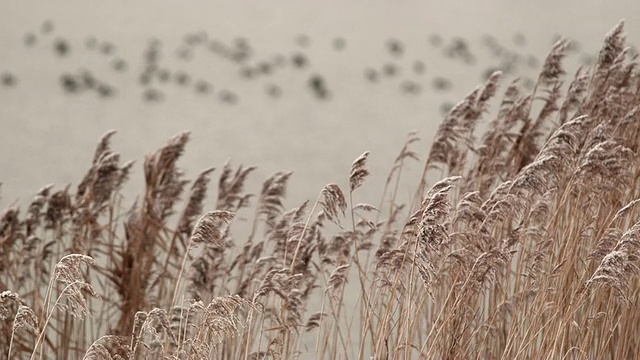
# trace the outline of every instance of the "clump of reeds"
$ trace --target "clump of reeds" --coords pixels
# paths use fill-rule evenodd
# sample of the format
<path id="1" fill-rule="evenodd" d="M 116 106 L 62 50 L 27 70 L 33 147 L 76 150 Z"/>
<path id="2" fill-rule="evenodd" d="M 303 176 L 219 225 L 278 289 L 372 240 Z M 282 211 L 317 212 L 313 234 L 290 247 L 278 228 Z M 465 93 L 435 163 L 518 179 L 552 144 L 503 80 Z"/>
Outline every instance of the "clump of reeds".
<path id="1" fill-rule="evenodd" d="M 134 168 L 110 148 L 111 131 L 100 140 L 88 172 L 76 189 L 43 186 L 24 213 L 15 205 L 0 214 L 0 304 L 1 332 L 0 353 L 9 358 L 172 359 L 372 358 L 376 359 L 541 358 L 640 358 L 640 345 L 633 336 L 639 331 L 640 203 L 640 76 L 636 59 L 627 55 L 622 22 L 607 35 L 596 64 L 590 69 L 579 69 L 566 85 L 563 61 L 568 42 L 560 39 L 547 57 L 532 92 L 524 91 L 515 81 L 507 86 L 495 112 L 489 104 L 498 94 L 502 74 L 495 73 L 447 113 L 425 158 L 420 179 L 406 179 L 405 164 L 421 159 L 414 147 L 419 137 L 412 132 L 394 162 L 379 201 L 362 202 L 360 188 L 367 185 L 369 151 L 354 160 L 349 175 L 323 186 L 314 202 L 287 206 L 285 195 L 293 173 L 281 171 L 266 179 L 257 197 L 245 191 L 245 181 L 255 168 L 224 166 L 219 175 L 214 208 L 204 211 L 213 169 L 205 169 L 191 185 L 177 164 L 191 135 L 183 132 L 143 160 L 144 186 L 139 200 L 125 208 L 120 190 Z M 402 200 L 398 190 L 401 182 L 415 185 L 415 197 Z M 234 231 L 242 222 L 230 222 L 235 217 L 249 218 L 246 236 Z M 488 116 L 483 135 L 476 134 Z"/>

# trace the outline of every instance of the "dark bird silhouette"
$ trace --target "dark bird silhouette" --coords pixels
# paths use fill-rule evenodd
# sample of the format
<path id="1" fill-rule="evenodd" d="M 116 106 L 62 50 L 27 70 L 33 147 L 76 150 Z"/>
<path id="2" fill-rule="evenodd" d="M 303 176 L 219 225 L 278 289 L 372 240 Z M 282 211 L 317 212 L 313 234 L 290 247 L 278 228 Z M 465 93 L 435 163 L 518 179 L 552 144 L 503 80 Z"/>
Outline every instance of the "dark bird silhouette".
<path id="1" fill-rule="evenodd" d="M 45 20 L 41 26 L 41 33 L 44 34 L 48 34 L 54 31 L 54 25 L 52 21 L 50 20 Z"/>
<path id="2" fill-rule="evenodd" d="M 438 34 L 431 34 L 429 37 L 429 43 L 434 47 L 439 47 L 442 45 L 443 41 L 442 37 Z"/>
<path id="3" fill-rule="evenodd" d="M 395 39 L 389 39 L 386 44 L 388 52 L 392 55 L 398 57 L 402 56 L 404 52 L 404 47 L 402 43 L 399 40 Z"/>
<path id="4" fill-rule="evenodd" d="M 153 74 L 153 71 L 143 71 L 140 76 L 139 79 L 139 83 L 144 86 L 148 85 L 151 83 Z"/>
<path id="5" fill-rule="evenodd" d="M 176 55 L 178 58 L 186 61 L 191 60 L 193 57 L 193 52 L 190 48 L 186 47 L 182 47 L 177 50 Z"/>
<path id="6" fill-rule="evenodd" d="M 445 78 L 441 77 L 436 77 L 433 81 L 433 87 L 436 89 L 441 91 L 445 91 L 451 89 L 452 85 L 451 81 Z"/>
<path id="7" fill-rule="evenodd" d="M 113 69 L 119 72 L 121 72 L 126 71 L 128 67 L 126 62 L 124 59 L 118 58 L 116 59 L 114 59 L 111 64 Z"/>
<path id="8" fill-rule="evenodd" d="M 284 55 L 278 54 L 279 55 L 275 55 L 272 60 L 272 64 L 276 67 L 282 67 L 286 65 L 286 58 Z"/>
<path id="9" fill-rule="evenodd" d="M 528 55 L 526 58 L 526 63 L 529 67 L 534 69 L 538 67 L 539 66 L 539 62 L 538 58 L 533 55 Z"/>
<path id="10" fill-rule="evenodd" d="M 570 41 L 566 47 L 566 51 L 568 52 L 572 52 L 576 53 L 580 51 L 581 49 L 581 43 L 577 41 L 573 40 L 574 41 Z"/>
<path id="11" fill-rule="evenodd" d="M 377 71 L 373 69 L 370 68 L 365 70 L 365 77 L 371 82 L 377 82 L 379 78 L 379 75 Z"/>
<path id="12" fill-rule="evenodd" d="M 297 68 L 303 68 L 307 66 L 308 62 L 307 58 L 301 53 L 297 53 L 292 55 L 291 60 L 292 64 Z"/>
<path id="13" fill-rule="evenodd" d="M 114 45 L 112 43 L 108 42 L 102 42 L 104 43 L 100 44 L 100 51 L 105 55 L 110 55 L 114 53 L 116 49 Z"/>
<path id="14" fill-rule="evenodd" d="M 458 58 L 462 59 L 465 63 L 470 65 L 475 63 L 475 56 L 471 52 L 467 43 L 464 39 L 460 38 L 454 38 L 451 43 L 445 50 L 445 55 L 451 58 Z"/>
<path id="15" fill-rule="evenodd" d="M 176 82 L 180 85 L 184 86 L 188 85 L 191 81 L 191 77 L 187 74 L 185 72 L 179 71 L 175 73 L 174 77 Z"/>
<path id="16" fill-rule="evenodd" d="M 103 98 L 107 98 L 112 97 L 115 95 L 115 89 L 111 86 L 107 84 L 102 83 L 97 86 L 96 90 L 99 96 Z"/>
<path id="17" fill-rule="evenodd" d="M 215 53 L 219 53 L 223 51 L 225 47 L 224 46 L 219 40 L 211 40 L 208 45 L 209 50 Z"/>
<path id="18" fill-rule="evenodd" d="M 160 102 L 164 100 L 164 95 L 160 90 L 152 88 L 147 88 L 143 93 L 143 100 L 147 102 Z"/>
<path id="19" fill-rule="evenodd" d="M 405 93 L 416 95 L 420 93 L 422 90 L 422 86 L 418 83 L 414 81 L 410 80 L 404 80 L 400 85 L 400 89 Z"/>
<path id="20" fill-rule="evenodd" d="M 519 33 L 514 34 L 513 39 L 513 43 L 516 45 L 521 47 L 526 45 L 526 38 L 523 33 L 517 32 Z"/>
<path id="21" fill-rule="evenodd" d="M 66 57 L 70 53 L 71 49 L 70 46 L 66 40 L 62 39 L 57 39 L 54 43 L 54 50 L 58 55 L 62 57 Z"/>
<path id="22" fill-rule="evenodd" d="M 398 68 L 395 64 L 389 63 L 385 64 L 384 63 L 382 70 L 384 74 L 391 77 L 396 75 L 399 73 L 399 69 Z"/>
<path id="23" fill-rule="evenodd" d="M 200 30 L 196 35 L 198 39 L 198 43 L 201 44 L 203 44 L 207 42 L 209 37 L 207 32 L 203 30 Z"/>
<path id="24" fill-rule="evenodd" d="M 582 65 L 590 67 L 590 66 L 594 65 L 596 61 L 596 57 L 593 56 L 593 55 L 585 53 L 583 53 L 580 57 L 580 62 Z"/>
<path id="25" fill-rule="evenodd" d="M 199 80 L 195 82 L 195 91 L 201 94 L 209 94 L 212 90 L 212 85 L 206 81 L 202 80 Z"/>
<path id="26" fill-rule="evenodd" d="M 14 75 L 10 73 L 5 72 L 0 75 L 0 81 L 4 87 L 13 87 L 17 85 L 17 77 Z"/>
<path id="27" fill-rule="evenodd" d="M 245 67 L 240 68 L 240 75 L 245 78 L 248 79 L 250 79 L 254 77 L 254 71 L 251 67 L 247 66 L 243 66 Z"/>
<path id="28" fill-rule="evenodd" d="M 24 38 L 23 39 L 25 45 L 31 47 L 35 45 L 37 41 L 37 38 L 35 34 L 30 32 L 30 33 L 25 34 Z"/>
<path id="29" fill-rule="evenodd" d="M 329 96 L 329 92 L 326 86 L 326 82 L 325 82 L 324 78 L 317 74 L 311 76 L 308 83 L 310 87 L 314 93 L 317 98 L 322 99 L 327 99 Z"/>
<path id="30" fill-rule="evenodd" d="M 454 104 L 450 102 L 446 101 L 442 103 L 441 104 L 439 108 L 440 112 L 443 115 L 447 113 L 453 108 Z"/>
<path id="31" fill-rule="evenodd" d="M 221 90 L 219 94 L 219 99 L 223 102 L 230 104 L 236 104 L 238 101 L 238 96 L 234 93 L 228 90 Z"/>
<path id="32" fill-rule="evenodd" d="M 296 44 L 301 47 L 308 47 L 310 43 L 310 39 L 307 35 L 303 34 L 301 34 L 297 36 L 295 40 Z"/>
<path id="33" fill-rule="evenodd" d="M 89 70 L 82 70 L 77 77 L 77 80 L 82 84 L 80 85 L 84 88 L 93 89 L 97 87 L 98 85 L 98 81 Z"/>
<path id="34" fill-rule="evenodd" d="M 193 46 L 200 45 L 205 39 L 199 34 L 189 33 L 184 36 L 183 41 L 186 45 Z"/>
<path id="35" fill-rule="evenodd" d="M 249 59 L 250 55 L 249 52 L 242 50 L 235 50 L 233 51 L 232 51 L 230 55 L 229 54 L 231 60 L 236 63 L 242 63 Z"/>
<path id="36" fill-rule="evenodd" d="M 267 75 L 271 74 L 272 70 L 272 66 L 268 62 L 264 61 L 260 63 L 259 62 L 258 67 L 259 70 L 263 75 Z"/>
<path id="37" fill-rule="evenodd" d="M 339 37 L 333 39 L 333 48 L 337 51 L 343 51 L 346 46 L 346 40 L 343 38 Z"/>
<path id="38" fill-rule="evenodd" d="M 159 69 L 155 71 L 155 72 L 159 81 L 162 83 L 166 83 L 170 78 L 170 71 L 166 69 Z"/>
<path id="39" fill-rule="evenodd" d="M 282 94 L 282 89 L 278 86 L 274 84 L 267 84 L 266 87 L 266 91 L 269 96 L 273 98 L 279 98 Z"/>
<path id="40" fill-rule="evenodd" d="M 232 60 L 238 63 L 242 63 L 250 58 L 253 52 L 252 48 L 247 39 L 242 37 L 239 37 L 234 39 L 233 43 L 234 49 L 232 57 Z"/>
<path id="41" fill-rule="evenodd" d="M 75 75 L 74 77 L 74 75 L 67 73 L 65 73 L 60 76 L 60 84 L 65 92 L 70 93 L 77 93 L 81 91 L 82 89 L 82 85 Z"/>
<path id="42" fill-rule="evenodd" d="M 251 47 L 247 39 L 243 37 L 238 37 L 234 39 L 234 45 L 236 48 L 248 51 L 252 48 Z"/>
<path id="43" fill-rule="evenodd" d="M 522 84 L 525 89 L 529 90 L 533 90 L 533 89 L 535 85 L 535 81 L 532 79 L 528 77 L 524 77 L 522 80 Z"/>
<path id="44" fill-rule="evenodd" d="M 149 40 L 147 47 L 144 52 L 143 55 L 145 62 L 154 64 L 160 61 L 161 57 L 162 42 L 157 39 L 153 38 Z"/>

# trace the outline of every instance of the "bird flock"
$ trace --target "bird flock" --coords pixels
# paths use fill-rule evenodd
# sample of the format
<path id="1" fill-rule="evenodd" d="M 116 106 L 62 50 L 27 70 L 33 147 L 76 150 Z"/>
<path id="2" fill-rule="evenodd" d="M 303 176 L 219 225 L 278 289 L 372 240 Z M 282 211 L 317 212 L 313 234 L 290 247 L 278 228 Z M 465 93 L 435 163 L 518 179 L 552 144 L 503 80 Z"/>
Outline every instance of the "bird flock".
<path id="1" fill-rule="evenodd" d="M 335 94 L 329 81 L 315 67 L 308 50 L 314 45 L 309 35 L 301 34 L 293 37 L 290 51 L 267 56 L 257 52 L 248 38 L 240 37 L 227 41 L 212 38 L 206 31 L 188 32 L 172 50 L 157 38 L 150 38 L 142 50 L 141 59 L 127 59 L 119 53 L 117 43 L 89 35 L 80 43 L 73 43 L 57 32 L 53 21 L 45 20 L 36 31 L 28 31 L 22 39 L 26 48 L 50 47 L 52 54 L 60 58 L 82 57 L 84 52 L 92 52 L 104 57 L 113 73 L 125 76 L 138 86 L 141 100 L 146 103 L 157 103 L 166 100 L 168 95 L 167 86 L 189 89 L 197 96 L 214 98 L 222 104 L 233 105 L 240 102 L 241 94 L 229 86 L 221 86 L 211 79 L 200 76 L 189 70 L 189 63 L 206 53 L 212 54 L 216 61 L 228 63 L 236 74 L 236 83 L 257 81 L 263 88 L 264 95 L 275 100 L 281 98 L 288 90 L 278 83 L 278 73 L 285 69 L 292 69 L 302 80 L 308 94 L 322 101 L 330 100 Z M 387 56 L 377 61 L 376 65 L 363 65 L 361 80 L 373 86 L 382 86 L 386 83 L 396 85 L 400 94 L 418 96 L 429 90 L 444 93 L 452 90 L 455 85 L 452 79 L 438 74 L 430 74 L 427 59 L 412 55 L 405 43 L 398 38 L 388 38 L 380 44 Z M 480 39 L 480 46 L 491 59 L 492 65 L 481 71 L 482 81 L 498 69 L 507 75 L 520 76 L 528 71 L 534 73 L 541 64 L 540 58 L 526 52 L 527 40 L 523 33 L 515 33 L 510 44 L 503 44 L 493 36 L 485 35 Z M 108 76 L 89 69 L 93 62 L 87 61 L 86 65 L 74 71 L 65 71 L 59 75 L 59 86 L 64 94 L 73 95 L 92 93 L 103 99 L 118 97 L 118 87 Z M 470 66 L 476 66 L 478 62 L 478 49 L 472 49 L 469 41 L 459 37 L 447 39 L 437 33 L 426 36 L 423 46 L 429 46 L 429 51 L 445 57 L 447 62 L 456 62 Z M 7 69 L 0 69 L 0 87 L 11 88 L 19 86 L 19 75 Z M 349 40 L 344 37 L 335 37 L 324 50 L 343 54 L 349 50 Z M 581 62 L 587 66 L 595 59 L 582 55 Z M 522 77 L 523 86 L 533 86 L 533 79 Z M 580 44 L 573 42 L 569 50 L 580 52 Z M 452 104 L 442 104 L 441 111 L 446 111 Z M 290 72 L 282 76 L 292 76 Z M 211 61 L 212 66 L 218 65 Z"/>

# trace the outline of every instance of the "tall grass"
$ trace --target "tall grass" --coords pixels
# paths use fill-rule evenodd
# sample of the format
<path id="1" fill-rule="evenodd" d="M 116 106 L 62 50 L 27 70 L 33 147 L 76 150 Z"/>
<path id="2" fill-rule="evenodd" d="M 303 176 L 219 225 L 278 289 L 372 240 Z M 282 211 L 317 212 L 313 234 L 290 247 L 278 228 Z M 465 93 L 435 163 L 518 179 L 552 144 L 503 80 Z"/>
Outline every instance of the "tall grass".
<path id="1" fill-rule="evenodd" d="M 224 166 L 218 176 L 215 208 L 205 213 L 204 205 L 214 170 L 206 169 L 192 182 L 186 180 L 177 163 L 190 137 L 183 132 L 143 160 L 145 186 L 138 201 L 125 207 L 120 191 L 134 165 L 122 162 L 110 145 L 111 131 L 99 141 L 90 169 L 75 190 L 43 187 L 24 211 L 12 206 L 0 215 L 0 294 L 1 357 L 43 359 L 158 359 L 350 359 L 561 358 L 620 359 L 640 358 L 639 274 L 640 270 L 640 148 L 640 75 L 635 58 L 627 57 L 622 22 L 607 35 L 595 66 L 580 70 L 566 82 L 562 63 L 567 41 L 559 41 L 546 59 L 532 93 L 524 92 L 516 82 L 507 85 L 498 108 L 491 111 L 489 101 L 498 95 L 501 73 L 496 73 L 452 108 L 441 123 L 419 179 L 403 179 L 403 168 L 423 157 L 413 149 L 418 137 L 412 134 L 394 162 L 380 198 L 358 204 L 358 189 L 368 177 L 368 151 L 352 163 L 348 190 L 331 183 L 318 191 L 317 199 L 287 210 L 283 204 L 291 173 L 279 172 L 267 179 L 256 197 L 243 187 L 254 168 Z M 234 232 L 234 215 L 248 213 L 249 234 L 238 239 Z M 397 195 L 400 183 L 414 182 L 415 198 L 401 205 Z M 490 120 L 483 135 L 476 136 L 476 127 L 485 116 Z"/>

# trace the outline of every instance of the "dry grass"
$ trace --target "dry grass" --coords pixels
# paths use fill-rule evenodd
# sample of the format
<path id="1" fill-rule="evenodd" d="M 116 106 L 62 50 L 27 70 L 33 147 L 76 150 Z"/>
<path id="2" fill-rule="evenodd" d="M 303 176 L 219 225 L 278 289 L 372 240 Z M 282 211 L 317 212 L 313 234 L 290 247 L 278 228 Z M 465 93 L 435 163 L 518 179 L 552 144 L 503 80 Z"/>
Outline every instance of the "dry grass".
<path id="1" fill-rule="evenodd" d="M 507 87 L 497 111 L 490 111 L 488 102 L 499 93 L 500 73 L 473 91 L 445 116 L 425 161 L 421 179 L 404 179 L 402 169 L 421 157 L 412 148 L 419 139 L 412 133 L 392 166 L 378 206 L 353 202 L 369 173 L 366 152 L 352 163 L 348 193 L 332 182 L 321 189 L 314 203 L 286 209 L 285 196 L 291 173 L 280 172 L 267 179 L 256 199 L 243 188 L 253 168 L 224 166 L 219 177 L 215 209 L 201 216 L 214 169 L 204 170 L 190 186 L 177 164 L 190 136 L 182 132 L 143 161 L 145 185 L 139 201 L 125 208 L 119 191 L 133 167 L 110 148 L 111 131 L 101 139 L 89 170 L 76 189 L 42 187 L 25 211 L 11 206 L 0 215 L 0 300 L 1 334 L 0 353 L 9 358 L 56 359 L 291 359 L 295 358 L 388 359 L 509 359 L 548 358 L 639 359 L 640 303 L 640 183 L 640 73 L 635 59 L 627 57 L 622 23 L 608 34 L 593 69 L 580 69 L 565 87 L 563 61 L 567 41 L 561 39 L 548 55 L 532 93 L 525 93 L 515 81 Z M 234 215 L 250 213 L 246 239 L 234 237 Z M 397 196 L 399 183 L 415 182 L 415 197 L 401 205 Z M 483 136 L 475 136 L 477 123 L 492 113 Z M 430 179 L 438 176 L 442 179 L 429 187 Z"/>

